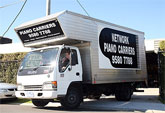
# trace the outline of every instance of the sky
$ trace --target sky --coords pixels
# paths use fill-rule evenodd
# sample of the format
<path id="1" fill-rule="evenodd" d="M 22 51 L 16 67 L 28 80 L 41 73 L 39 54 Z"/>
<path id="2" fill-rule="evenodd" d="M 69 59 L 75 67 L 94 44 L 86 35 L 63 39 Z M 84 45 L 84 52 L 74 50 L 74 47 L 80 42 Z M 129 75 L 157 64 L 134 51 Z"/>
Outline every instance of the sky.
<path id="1" fill-rule="evenodd" d="M 161 38 L 165 39 L 165 0 L 79 0 L 90 16 L 99 19 L 112 23 L 122 26 L 128 27 L 137 30 L 141 31 L 145 33 L 145 39 L 156 39 Z M 27 0 L 27 2 L 21 13 L 16 20 L 4 37 L 7 37 L 12 39 L 14 44 L 15 43 L 19 43 L 21 42 L 14 30 L 14 28 L 25 22 L 26 22 L 39 18 L 46 16 L 46 0 Z M 24 2 L 23 0 L 0 0 L 0 35 L 1 37 L 11 23 L 21 8 Z M 85 15 L 87 15 L 77 2 L 77 0 L 51 0 L 51 14 L 52 14 L 65 10 L 67 10 Z M 17 4 L 2 8 L 2 6 L 3 6 L 17 2 Z"/>

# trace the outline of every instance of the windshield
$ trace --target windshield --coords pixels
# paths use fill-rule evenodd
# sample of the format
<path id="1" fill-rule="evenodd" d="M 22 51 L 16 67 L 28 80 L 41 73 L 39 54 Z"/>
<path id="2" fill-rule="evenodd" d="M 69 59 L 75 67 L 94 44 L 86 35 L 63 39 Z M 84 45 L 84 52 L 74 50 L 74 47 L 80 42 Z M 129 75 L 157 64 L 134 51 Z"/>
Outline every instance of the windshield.
<path id="1" fill-rule="evenodd" d="M 21 65 L 19 70 L 18 75 L 32 75 L 49 73 L 50 72 L 50 68 L 53 66 L 58 52 L 58 48 L 49 48 L 51 49 L 46 49 L 34 51 L 27 54 L 24 59 Z"/>

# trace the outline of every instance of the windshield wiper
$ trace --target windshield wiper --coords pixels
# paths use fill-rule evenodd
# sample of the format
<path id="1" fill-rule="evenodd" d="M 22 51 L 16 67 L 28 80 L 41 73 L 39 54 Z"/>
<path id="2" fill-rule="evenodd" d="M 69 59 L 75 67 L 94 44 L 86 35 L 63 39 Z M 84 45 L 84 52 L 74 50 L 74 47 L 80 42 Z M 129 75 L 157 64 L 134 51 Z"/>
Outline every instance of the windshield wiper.
<path id="1" fill-rule="evenodd" d="M 42 66 L 50 66 L 52 64 L 48 63 L 46 64 L 39 65 Z"/>
<path id="2" fill-rule="evenodd" d="M 39 66 L 32 69 L 35 71 L 39 68 L 43 66 L 50 66 L 50 64 L 43 64 Z"/>
<path id="3" fill-rule="evenodd" d="M 40 66 L 33 68 L 33 71 L 36 71 L 39 67 Z"/>

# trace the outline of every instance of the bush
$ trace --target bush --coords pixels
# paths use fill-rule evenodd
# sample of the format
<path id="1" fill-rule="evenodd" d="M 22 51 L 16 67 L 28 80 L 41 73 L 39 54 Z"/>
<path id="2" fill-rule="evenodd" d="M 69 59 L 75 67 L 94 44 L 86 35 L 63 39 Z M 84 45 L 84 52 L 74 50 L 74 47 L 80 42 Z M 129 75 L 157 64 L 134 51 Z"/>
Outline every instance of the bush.
<path id="1" fill-rule="evenodd" d="M 159 43 L 160 49 L 160 50 L 165 51 L 165 40 L 164 40 Z"/>
<path id="2" fill-rule="evenodd" d="M 7 83 L 11 83 L 16 84 L 16 77 L 18 69 L 22 59 L 23 59 L 26 54 L 27 53 L 12 53 L 10 54 L 0 54 L 0 81 L 3 81 Z"/>

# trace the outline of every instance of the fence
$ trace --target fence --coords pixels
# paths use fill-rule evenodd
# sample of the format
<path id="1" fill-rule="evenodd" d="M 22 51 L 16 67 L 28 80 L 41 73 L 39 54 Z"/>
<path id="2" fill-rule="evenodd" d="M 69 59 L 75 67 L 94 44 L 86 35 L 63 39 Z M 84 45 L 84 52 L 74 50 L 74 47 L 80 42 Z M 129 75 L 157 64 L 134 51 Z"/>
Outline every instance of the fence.
<path id="1" fill-rule="evenodd" d="M 164 103 L 165 103 L 165 51 L 163 52 L 161 51 L 158 53 L 159 57 L 159 74 L 160 80 L 159 78 L 160 84 L 160 96 Z"/>

